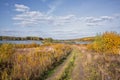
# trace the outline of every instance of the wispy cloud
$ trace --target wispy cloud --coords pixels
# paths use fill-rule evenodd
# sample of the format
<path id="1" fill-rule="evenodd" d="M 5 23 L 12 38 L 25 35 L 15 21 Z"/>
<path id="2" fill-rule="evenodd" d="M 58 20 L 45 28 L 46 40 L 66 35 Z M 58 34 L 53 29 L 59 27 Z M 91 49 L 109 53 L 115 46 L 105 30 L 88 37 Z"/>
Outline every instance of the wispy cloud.
<path id="1" fill-rule="evenodd" d="M 53 12 L 57 9 L 57 7 L 61 5 L 62 1 L 63 0 L 54 0 L 56 1 L 52 1 L 54 2 L 48 5 L 49 9 L 47 13 L 47 15 L 51 14 Z"/>
<path id="2" fill-rule="evenodd" d="M 54 16 L 49 14 L 48 16 L 48 12 L 49 12 L 50 13 L 53 11 L 51 7 L 51 9 L 50 12 L 49 11 L 46 13 L 44 13 L 39 11 L 35 11 L 29 10 L 31 9 L 27 6 L 19 4 L 15 4 L 15 9 L 17 12 L 21 12 L 19 13 L 15 16 L 14 15 L 13 20 L 15 20 L 15 24 L 22 26 L 35 26 L 41 24 L 48 24 L 48 25 L 50 24 L 52 26 L 62 26 L 60 25 L 64 26 L 68 24 L 72 24 L 72 22 L 74 26 L 74 24 L 79 25 L 81 25 L 82 24 L 86 26 L 93 26 L 102 25 L 106 23 L 106 22 L 110 22 L 116 19 L 117 19 L 119 15 L 118 14 L 116 18 L 116 15 L 109 16 L 103 16 L 93 17 L 95 16 L 91 17 L 92 16 L 88 17 L 90 16 L 86 17 L 78 17 L 72 14 L 63 16 Z M 53 8 L 55 8 L 54 5 Z"/>
<path id="3" fill-rule="evenodd" d="M 93 16 L 87 17 L 83 17 L 79 18 L 79 20 L 84 22 L 85 23 L 87 24 L 85 25 L 92 26 L 97 26 L 101 25 L 99 26 L 103 25 L 103 23 L 107 22 L 111 22 L 111 21 L 116 19 L 115 15 L 111 15 L 113 16 L 106 16 L 92 17 Z"/>
<path id="4" fill-rule="evenodd" d="M 60 16 L 51 16 L 46 14 L 39 11 L 31 11 L 30 8 L 24 5 L 15 4 L 15 8 L 17 9 L 14 9 L 18 12 L 22 12 L 18 14 L 14 17 L 13 16 L 13 20 L 18 21 L 14 24 L 17 24 L 23 26 L 31 26 L 42 23 L 45 24 L 43 23 L 47 24 L 58 25 L 62 25 L 66 23 L 70 23 L 73 18 L 75 18 L 75 16 L 74 15 Z"/>
<path id="5" fill-rule="evenodd" d="M 29 11 L 29 7 L 26 6 L 21 4 L 15 4 L 16 9 L 15 10 L 19 12 L 24 12 Z"/>
<path id="6" fill-rule="evenodd" d="M 43 22 L 44 20 L 45 18 L 46 20 L 46 16 L 40 12 L 38 11 L 26 11 L 28 12 L 24 12 L 19 14 L 12 18 L 17 21 L 18 21 L 18 22 L 14 24 L 18 24 L 22 26 L 30 26 L 40 23 L 38 22 Z"/>
<path id="7" fill-rule="evenodd" d="M 16 30 L 18 31 L 14 30 L 0 30 L 0 36 L 7 36 L 5 35 L 10 36 L 20 36 L 24 37 L 28 36 L 34 36 L 47 37 L 50 35 L 46 34 L 46 32 L 40 31 L 28 31 L 30 30 L 26 31 L 24 31 Z M 28 34 L 29 32 L 29 35 Z"/>
<path id="8" fill-rule="evenodd" d="M 102 16 L 98 17 L 85 17 L 86 22 L 91 23 L 97 23 L 105 21 L 109 21 L 114 19 L 114 17 L 108 16 Z"/>

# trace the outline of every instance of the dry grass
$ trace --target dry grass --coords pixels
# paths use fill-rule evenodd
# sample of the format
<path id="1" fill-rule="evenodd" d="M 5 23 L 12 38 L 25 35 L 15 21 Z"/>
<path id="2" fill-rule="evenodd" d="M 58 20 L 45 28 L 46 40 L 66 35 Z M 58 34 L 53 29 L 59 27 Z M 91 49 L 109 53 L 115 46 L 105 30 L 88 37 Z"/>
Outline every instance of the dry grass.
<path id="1" fill-rule="evenodd" d="M 39 45 L 41 44 L 32 43 L 30 44 L 15 44 L 13 45 L 17 48 L 33 48 L 41 46 Z"/>
<path id="2" fill-rule="evenodd" d="M 118 55 L 105 55 L 96 53 L 92 54 L 94 53 L 88 53 L 90 54 L 85 54 L 84 57 L 84 61 L 83 63 L 85 74 L 86 72 L 85 77 L 86 79 L 84 80 L 120 80 L 120 56 Z"/>
<path id="3" fill-rule="evenodd" d="M 88 64 L 89 60 L 90 59 L 86 59 L 87 70 L 89 71 L 86 71 L 90 73 L 89 74 L 88 78 L 91 80 L 94 80 L 92 79 L 97 80 L 120 80 L 120 35 L 114 32 L 106 32 L 101 35 L 96 36 L 96 39 L 93 44 L 89 44 L 88 46 L 88 50 L 91 50 L 92 52 L 93 53 L 88 55 L 91 55 L 91 62 L 89 63 Z M 95 52 L 97 53 L 94 53 Z M 99 54 L 100 53 L 102 54 Z"/>
<path id="4" fill-rule="evenodd" d="M 10 62 L 11 60 L 10 64 L 6 63 L 5 65 L 7 66 L 0 66 L 1 70 L 0 77 L 1 80 L 21 80 L 19 79 L 26 80 L 32 80 L 43 79 L 43 78 L 45 71 L 49 70 L 51 68 L 62 59 L 66 57 L 72 50 L 70 46 L 69 45 L 61 44 L 50 44 L 48 45 L 43 45 L 39 47 L 32 49 L 34 51 L 29 51 L 28 49 L 28 53 L 24 52 L 27 51 L 27 47 L 21 54 L 21 51 L 19 50 L 15 50 L 19 52 L 12 53 L 14 52 L 10 51 L 8 53 L 9 47 L 5 45 L 0 47 L 3 48 L 3 52 L 5 52 L 7 53 L 3 56 L 6 56 L 8 54 L 10 54 L 11 58 L 10 56 Z M 8 57 L 6 57 L 2 60 L 7 59 L 8 59 Z M 0 63 L 0 65 L 3 65 L 3 63 Z M 2 53 L 1 51 L 0 56 Z M 8 47 L 7 49 L 5 48 Z M 7 51 L 4 51 L 5 50 Z M 11 67 L 8 67 L 9 66 Z"/>

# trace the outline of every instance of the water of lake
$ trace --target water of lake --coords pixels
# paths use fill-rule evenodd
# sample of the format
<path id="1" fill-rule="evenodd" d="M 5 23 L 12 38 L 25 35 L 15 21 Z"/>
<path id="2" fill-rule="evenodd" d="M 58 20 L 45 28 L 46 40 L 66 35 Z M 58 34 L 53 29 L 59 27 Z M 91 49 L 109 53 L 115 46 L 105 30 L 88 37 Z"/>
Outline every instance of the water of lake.
<path id="1" fill-rule="evenodd" d="M 75 44 L 89 44 L 93 42 L 90 41 L 81 41 L 77 42 L 76 40 Z"/>
<path id="2" fill-rule="evenodd" d="M 0 41 L 0 43 L 5 43 L 18 44 L 32 44 L 30 43 L 42 44 L 42 42 L 40 41 L 29 40 L 17 41 L 4 40 L 2 41 Z"/>
<path id="3" fill-rule="evenodd" d="M 21 41 L 17 40 L 19 41 L 7 40 L 2 40 L 4 41 L 0 41 L 0 43 L 5 43 L 18 44 L 32 44 L 30 43 L 42 44 L 42 42 L 41 41 L 29 40 L 23 40 Z M 88 41 L 77 41 L 72 44 L 89 44 L 93 42 Z"/>

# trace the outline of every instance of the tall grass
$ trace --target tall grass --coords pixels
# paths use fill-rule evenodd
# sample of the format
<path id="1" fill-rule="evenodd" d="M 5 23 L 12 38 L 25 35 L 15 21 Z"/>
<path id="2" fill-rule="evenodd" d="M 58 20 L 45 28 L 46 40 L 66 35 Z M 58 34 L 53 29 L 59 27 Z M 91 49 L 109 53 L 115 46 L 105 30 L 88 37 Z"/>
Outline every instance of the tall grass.
<path id="1" fill-rule="evenodd" d="M 69 45 L 61 44 L 55 44 L 43 45 L 36 48 L 34 48 L 34 51 L 27 53 L 14 52 L 10 51 L 12 47 L 13 46 L 9 47 L 8 44 L 3 44 L 5 45 L 2 45 L 0 49 L 4 48 L 2 49 L 4 50 L 1 50 L 6 53 L 4 55 L 8 57 L 6 57 L 1 60 L 3 61 L 4 59 L 8 59 L 11 61 L 11 64 L 5 64 L 7 65 L 11 65 L 11 67 L 9 68 L 5 66 L 3 70 L 0 70 L 1 71 L 0 75 L 0 79 L 3 80 L 36 80 L 43 79 L 44 73 L 50 69 L 54 67 L 54 65 L 58 63 L 61 59 L 65 58 L 71 51 L 72 49 Z M 10 58 L 6 55 L 8 54 L 11 55 Z M 0 55 L 2 55 L 2 53 L 1 51 Z M 0 68 L 2 68 L 1 65 Z"/>
<path id="2" fill-rule="evenodd" d="M 8 62 L 11 56 L 14 52 L 14 49 L 12 44 L 1 44 L 0 47 L 0 64 L 6 62 Z"/>
<path id="3" fill-rule="evenodd" d="M 41 44 L 32 43 L 30 44 L 15 44 L 13 45 L 17 48 L 30 48 L 39 47 L 40 45 Z"/>
<path id="4" fill-rule="evenodd" d="M 10 75 L 11 71 L 10 70 L 12 67 L 12 63 L 11 59 L 14 52 L 14 46 L 11 44 L 1 44 L 0 47 L 0 80 L 4 80 L 11 79 L 7 76 Z"/>

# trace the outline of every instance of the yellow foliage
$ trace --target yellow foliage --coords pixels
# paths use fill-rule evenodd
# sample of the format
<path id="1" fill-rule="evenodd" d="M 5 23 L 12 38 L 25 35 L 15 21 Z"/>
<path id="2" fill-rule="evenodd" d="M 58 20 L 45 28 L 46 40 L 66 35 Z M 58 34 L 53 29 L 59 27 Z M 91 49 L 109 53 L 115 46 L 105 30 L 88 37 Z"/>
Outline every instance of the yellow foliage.
<path id="1" fill-rule="evenodd" d="M 96 36 L 96 38 L 93 44 L 88 45 L 88 48 L 98 52 L 101 53 L 107 53 L 108 54 L 109 53 L 114 54 L 118 54 L 119 53 L 120 41 L 120 35 L 114 32 L 106 32 L 101 35 Z"/>

